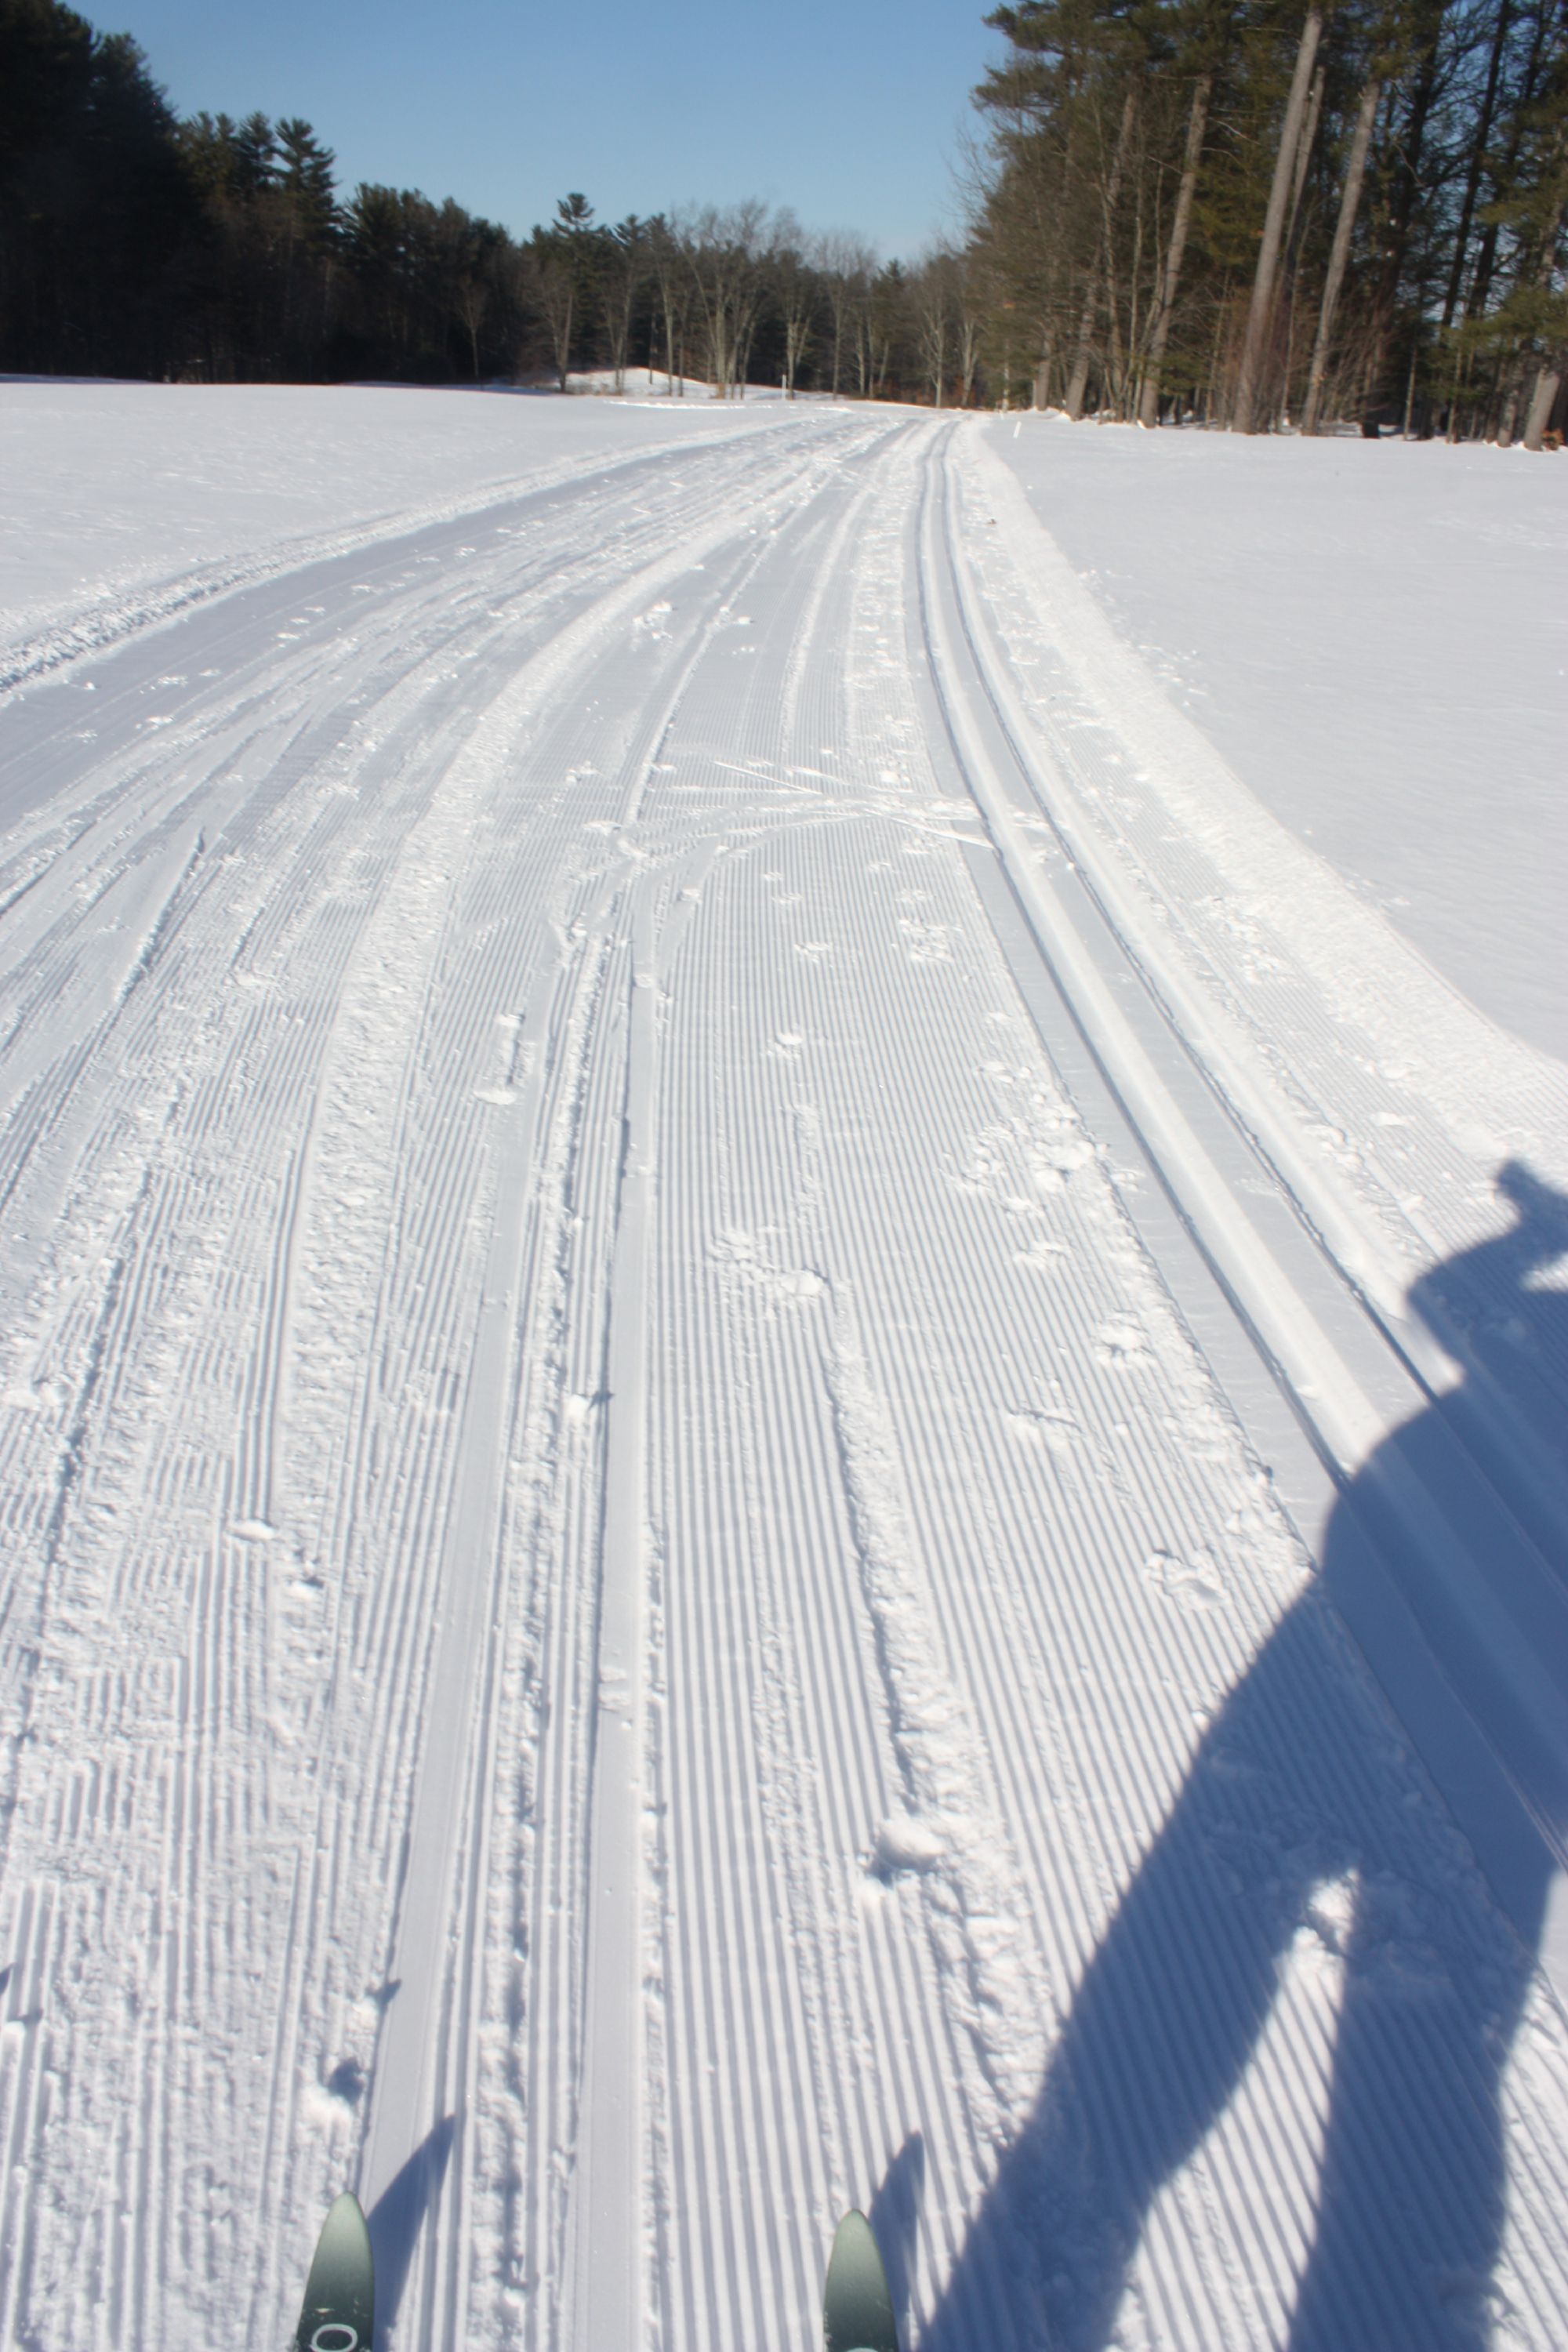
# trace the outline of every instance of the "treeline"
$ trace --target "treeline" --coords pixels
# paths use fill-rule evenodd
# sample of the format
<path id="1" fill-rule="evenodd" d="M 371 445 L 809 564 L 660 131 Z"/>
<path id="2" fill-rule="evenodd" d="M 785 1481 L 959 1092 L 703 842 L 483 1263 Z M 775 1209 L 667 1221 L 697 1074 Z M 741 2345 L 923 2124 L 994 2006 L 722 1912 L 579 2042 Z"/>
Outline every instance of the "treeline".
<path id="1" fill-rule="evenodd" d="M 563 198 L 552 221 L 521 240 L 452 202 L 373 184 L 339 194 L 332 154 L 304 120 L 174 114 L 129 37 L 102 35 L 58 0 L 0 0 L 0 370 L 16 373 L 110 374 L 216 381 L 321 381 L 364 377 L 429 383 L 527 377 L 658 363 L 677 389 L 695 378 L 731 391 L 751 378 L 879 398 L 973 391 L 976 340 L 948 386 L 948 344 L 931 293 L 954 265 L 941 258 L 910 273 L 848 235 L 806 237 L 791 215 L 752 204 L 601 225 L 582 194 Z"/>
<path id="2" fill-rule="evenodd" d="M 0 368 L 13 372 L 293 381 L 369 374 L 436 381 L 511 365 L 517 338 L 515 248 L 495 226 L 409 191 L 362 185 L 345 205 L 334 186 L 332 156 L 304 121 L 174 115 L 130 37 L 103 35 L 57 0 L 0 0 Z"/>
<path id="3" fill-rule="evenodd" d="M 543 327 L 555 379 L 564 389 L 571 369 L 605 369 L 618 389 L 634 363 L 659 371 L 677 394 L 695 377 L 726 397 L 756 382 L 872 399 L 942 398 L 950 388 L 941 329 L 932 336 L 931 319 L 947 317 L 949 280 L 960 265 L 947 254 L 931 256 L 913 269 L 880 261 L 871 247 L 847 232 L 806 236 L 791 212 L 751 201 L 597 226 L 584 196 L 575 193 L 560 202 L 552 225 L 535 229 L 518 253 L 525 305 Z M 973 357 L 963 383 L 965 398 L 973 386 Z"/>
<path id="4" fill-rule="evenodd" d="M 101 35 L 58 0 L 0 0 L 0 370 L 211 380 L 514 380 L 657 366 L 676 391 L 693 378 L 728 393 L 755 380 L 871 399 L 1047 406 L 1156 424 L 1187 418 L 1253 430 L 1340 422 L 1542 443 L 1564 424 L 1568 310 L 1561 263 L 1568 209 L 1568 0 L 1018 0 L 990 16 L 1008 51 L 974 94 L 981 119 L 968 235 L 904 268 L 849 234 L 806 236 L 791 215 L 750 203 L 603 225 L 578 194 L 526 238 L 420 193 L 365 184 L 342 195 L 331 152 L 301 119 L 176 117 L 128 37 Z"/>
<path id="5" fill-rule="evenodd" d="M 1423 433 L 1540 441 L 1563 422 L 1568 316 L 1561 261 L 1568 201 L 1568 5 L 1559 0 L 1022 0 L 991 16 L 1009 51 L 975 95 L 986 125 L 967 265 L 984 279 L 983 380 L 994 394 L 1152 424 L 1186 415 L 1248 430 L 1349 419 Z"/>

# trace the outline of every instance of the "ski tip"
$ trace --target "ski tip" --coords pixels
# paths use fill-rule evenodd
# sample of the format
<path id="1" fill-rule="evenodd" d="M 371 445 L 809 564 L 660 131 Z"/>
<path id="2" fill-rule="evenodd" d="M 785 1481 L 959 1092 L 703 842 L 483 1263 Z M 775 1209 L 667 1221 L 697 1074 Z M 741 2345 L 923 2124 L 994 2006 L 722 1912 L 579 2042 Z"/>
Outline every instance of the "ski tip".
<path id="1" fill-rule="evenodd" d="M 824 2301 L 824 2333 L 826 2352 L 900 2352 L 888 2275 L 872 2229 L 865 2215 L 857 2210 L 847 2213 L 837 2225 L 828 2265 Z"/>
<path id="2" fill-rule="evenodd" d="M 374 2336 L 374 2261 L 366 2220 L 356 2196 L 346 2190 L 334 2200 L 321 2231 L 308 2277 L 296 2340 L 296 2352 L 371 2352 Z"/>

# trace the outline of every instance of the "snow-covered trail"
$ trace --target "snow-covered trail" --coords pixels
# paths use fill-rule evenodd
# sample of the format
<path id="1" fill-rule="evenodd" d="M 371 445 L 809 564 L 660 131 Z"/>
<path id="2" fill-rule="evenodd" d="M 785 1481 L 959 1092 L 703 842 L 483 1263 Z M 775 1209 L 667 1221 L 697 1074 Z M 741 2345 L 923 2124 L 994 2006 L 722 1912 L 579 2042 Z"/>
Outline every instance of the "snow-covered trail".
<path id="1" fill-rule="evenodd" d="M 1549 1909 L 1568 1811 L 1568 1615 L 1555 1574 L 1566 1341 L 1526 1277 L 1560 1246 L 1554 1066 L 1449 1024 L 1445 1075 L 1421 1060 L 1422 978 L 1335 902 L 1313 930 L 1243 809 L 1204 829 L 1223 786 L 1139 696 L 1098 640 L 965 429 L 850 412 L 627 461 L 207 604 L 0 712 L 4 1668 L 10 1721 L 0 2053 L 0 2328 L 18 2346 L 282 2343 L 320 2210 L 346 2179 L 372 2208 L 393 2347 L 808 2344 L 832 2220 L 851 2201 L 873 2211 L 917 2342 L 945 2347 L 1549 2345 L 1568 2280 L 1568 2029 L 1527 1948 Z M 1486 1187 L 1509 1150 L 1536 1167 L 1501 1237 Z"/>

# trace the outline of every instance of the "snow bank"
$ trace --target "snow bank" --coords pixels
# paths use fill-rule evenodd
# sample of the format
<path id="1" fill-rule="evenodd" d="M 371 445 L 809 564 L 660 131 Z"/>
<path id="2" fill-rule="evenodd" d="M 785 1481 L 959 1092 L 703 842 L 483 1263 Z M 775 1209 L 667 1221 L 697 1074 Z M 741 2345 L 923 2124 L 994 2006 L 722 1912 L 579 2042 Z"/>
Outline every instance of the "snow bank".
<path id="1" fill-rule="evenodd" d="M 573 393 L 616 396 L 635 404 L 647 400 L 710 401 L 715 397 L 712 383 L 689 375 L 676 378 L 673 394 L 668 376 L 660 369 L 628 365 L 623 373 L 623 386 L 617 394 L 614 370 L 608 369 L 569 373 L 568 388 Z M 782 385 L 747 382 L 742 398 L 745 404 L 776 404 L 787 400 Z M 802 391 L 795 395 L 795 405 L 831 405 L 833 394 Z"/>

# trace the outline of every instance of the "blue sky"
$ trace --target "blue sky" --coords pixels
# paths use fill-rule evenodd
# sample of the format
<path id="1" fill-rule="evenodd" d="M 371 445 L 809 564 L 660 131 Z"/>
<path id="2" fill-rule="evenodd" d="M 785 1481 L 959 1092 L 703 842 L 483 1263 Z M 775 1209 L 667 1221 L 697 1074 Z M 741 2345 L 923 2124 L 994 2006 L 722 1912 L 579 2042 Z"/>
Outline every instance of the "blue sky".
<path id="1" fill-rule="evenodd" d="M 983 23 L 987 0 L 595 0 L 593 6 L 533 0 L 74 0 L 100 30 L 133 33 L 177 110 L 305 115 L 336 152 L 342 186 L 368 179 L 423 188 L 522 231 L 552 213 L 556 196 L 580 187 L 607 219 L 692 201 L 729 202 L 751 194 L 794 208 L 808 227 L 855 227 L 889 254 L 910 255 L 957 214 L 952 174 L 971 88 L 1001 44 Z"/>

